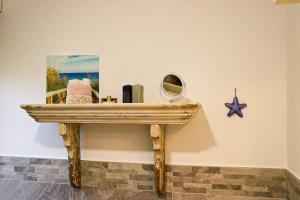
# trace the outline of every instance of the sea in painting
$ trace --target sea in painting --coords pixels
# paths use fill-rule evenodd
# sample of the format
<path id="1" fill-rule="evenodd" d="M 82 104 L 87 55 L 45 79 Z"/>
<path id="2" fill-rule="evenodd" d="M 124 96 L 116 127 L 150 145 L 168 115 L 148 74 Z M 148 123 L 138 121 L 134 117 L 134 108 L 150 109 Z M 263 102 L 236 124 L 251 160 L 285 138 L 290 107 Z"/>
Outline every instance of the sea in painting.
<path id="1" fill-rule="evenodd" d="M 47 91 L 46 102 L 49 104 L 58 104 L 66 102 L 67 88 L 68 81 L 76 79 L 78 80 L 89 79 L 91 84 L 94 104 L 99 102 L 99 76 L 100 78 L 99 69 L 99 56 L 91 55 L 72 55 L 68 56 L 47 56 Z"/>

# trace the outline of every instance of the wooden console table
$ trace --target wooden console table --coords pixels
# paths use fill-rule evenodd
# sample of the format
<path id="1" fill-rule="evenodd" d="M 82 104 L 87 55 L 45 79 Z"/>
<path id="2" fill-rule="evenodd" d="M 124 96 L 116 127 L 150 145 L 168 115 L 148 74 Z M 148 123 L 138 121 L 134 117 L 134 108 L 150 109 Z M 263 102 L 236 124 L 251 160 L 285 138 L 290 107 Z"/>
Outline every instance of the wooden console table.
<path id="1" fill-rule="evenodd" d="M 21 105 L 21 108 L 25 109 L 30 116 L 38 122 L 55 122 L 59 123 L 59 131 L 63 139 L 68 152 L 69 170 L 69 177 L 71 185 L 75 187 L 81 187 L 80 153 L 80 124 L 87 123 L 133 124 L 150 124 L 150 134 L 153 141 L 155 172 L 155 181 L 156 191 L 159 193 L 164 193 L 165 179 L 165 147 L 164 142 L 165 136 L 164 129 L 164 125 L 171 124 L 186 124 L 192 119 L 198 110 L 199 104 L 197 103 L 190 102 L 188 103 L 160 104 L 134 104 L 124 104 L 120 103 L 116 104 L 78 104 L 74 105 L 66 104 L 43 104 Z"/>

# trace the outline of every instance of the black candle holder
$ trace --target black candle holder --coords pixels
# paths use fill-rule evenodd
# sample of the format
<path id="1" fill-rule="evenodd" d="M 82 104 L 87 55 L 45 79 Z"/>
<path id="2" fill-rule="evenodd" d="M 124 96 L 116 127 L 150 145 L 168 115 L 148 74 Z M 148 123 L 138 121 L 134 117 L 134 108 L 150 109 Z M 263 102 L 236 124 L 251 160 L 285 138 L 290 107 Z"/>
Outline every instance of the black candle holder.
<path id="1" fill-rule="evenodd" d="M 123 103 L 132 103 L 132 85 L 124 85 L 123 88 Z"/>

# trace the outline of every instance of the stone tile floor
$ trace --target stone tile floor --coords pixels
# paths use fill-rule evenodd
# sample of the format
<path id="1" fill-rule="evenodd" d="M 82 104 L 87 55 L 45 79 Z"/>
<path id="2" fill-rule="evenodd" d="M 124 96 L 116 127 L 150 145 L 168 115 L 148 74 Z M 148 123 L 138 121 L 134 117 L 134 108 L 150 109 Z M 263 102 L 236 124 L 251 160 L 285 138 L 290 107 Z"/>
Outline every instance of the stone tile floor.
<path id="1" fill-rule="evenodd" d="M 96 188 L 90 187 L 86 187 L 79 189 L 73 189 L 70 185 L 58 184 L 53 184 L 37 182 L 26 181 L 6 180 L 0 180 L 0 200 L 154 200 L 165 199 L 165 197 L 159 198 L 155 192 L 151 191 L 124 190 L 101 190 Z"/>

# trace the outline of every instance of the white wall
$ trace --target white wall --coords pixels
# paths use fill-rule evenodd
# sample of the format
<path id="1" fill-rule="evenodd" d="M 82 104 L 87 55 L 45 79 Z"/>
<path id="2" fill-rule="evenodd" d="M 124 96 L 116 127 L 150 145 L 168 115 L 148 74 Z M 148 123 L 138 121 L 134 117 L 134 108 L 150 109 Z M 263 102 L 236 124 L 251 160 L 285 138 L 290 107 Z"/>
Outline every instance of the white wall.
<path id="1" fill-rule="evenodd" d="M 203 108 L 191 123 L 183 127 L 167 126 L 166 147 L 167 163 L 176 164 L 211 165 L 270 167 L 286 167 L 286 52 L 285 7 L 275 6 L 271 0 L 142 0 L 114 0 L 110 1 L 98 0 L 26 0 L 6 0 L 4 12 L 0 16 L 0 155 L 63 158 L 67 155 L 55 124 L 37 124 L 18 107 L 23 103 L 45 103 L 45 78 L 46 56 L 56 54 L 97 54 L 101 56 L 101 95 L 105 96 L 109 94 L 121 98 L 121 85 L 128 83 L 144 83 L 147 102 L 161 102 L 158 87 L 161 79 L 167 72 L 176 72 L 184 78 L 188 86 L 187 95 L 190 99 L 200 102 Z M 85 125 L 83 128 L 82 159 L 152 163 L 153 157 L 147 126 L 105 125 Z M 248 108 L 244 109 L 245 119 L 235 117 L 228 119 L 226 115 L 228 110 L 223 104 L 232 100 L 235 86 L 241 101 L 248 103 Z"/>
<path id="2" fill-rule="evenodd" d="M 300 42 L 300 5 L 298 4 L 296 5 L 291 5 L 287 7 L 287 41 L 288 45 L 287 51 L 288 59 L 288 168 L 300 178 L 300 158 L 299 154 L 300 150 L 300 104 L 299 106 L 300 98 Z"/>

